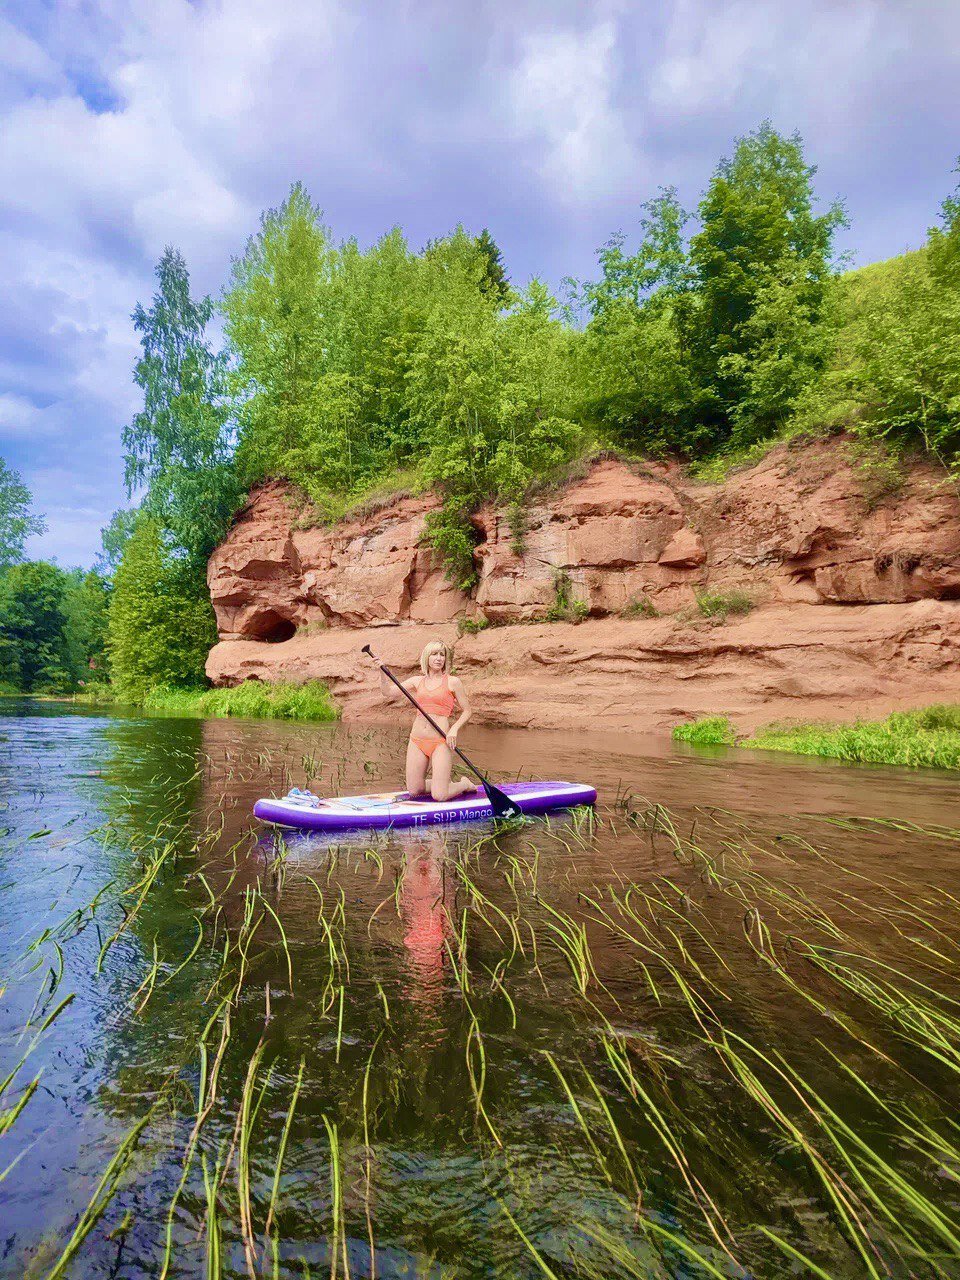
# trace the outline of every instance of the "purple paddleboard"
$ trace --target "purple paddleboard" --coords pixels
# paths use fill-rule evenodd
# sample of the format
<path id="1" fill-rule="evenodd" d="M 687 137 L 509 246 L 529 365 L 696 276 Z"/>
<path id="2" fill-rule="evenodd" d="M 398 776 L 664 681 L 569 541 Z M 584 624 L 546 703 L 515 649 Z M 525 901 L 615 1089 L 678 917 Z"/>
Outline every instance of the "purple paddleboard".
<path id="1" fill-rule="evenodd" d="M 411 800 L 406 792 L 398 792 L 323 799 L 306 792 L 294 792 L 283 798 L 258 800 L 253 808 L 255 816 L 266 822 L 307 830 L 334 831 L 363 828 L 376 829 L 414 827 L 491 819 L 493 812 L 485 793 L 480 789 L 451 801 Z M 524 813 L 533 815 L 595 803 L 597 791 L 588 785 L 557 781 L 507 783 L 502 788 Z"/>

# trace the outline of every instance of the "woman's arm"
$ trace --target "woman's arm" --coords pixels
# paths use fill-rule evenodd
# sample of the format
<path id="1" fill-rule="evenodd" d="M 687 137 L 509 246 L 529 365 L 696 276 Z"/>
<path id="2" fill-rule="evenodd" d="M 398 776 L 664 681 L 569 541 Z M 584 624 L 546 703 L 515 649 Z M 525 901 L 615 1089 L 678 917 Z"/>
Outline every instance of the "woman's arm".
<path id="1" fill-rule="evenodd" d="M 394 684 L 385 673 L 383 669 L 383 663 L 378 659 L 373 659 L 379 671 L 381 693 L 385 700 L 392 701 L 402 699 L 402 695 Z M 404 688 L 415 694 L 421 677 L 412 677 L 402 683 Z"/>
<path id="2" fill-rule="evenodd" d="M 457 736 L 460 729 L 468 722 L 472 715 L 472 705 L 460 679 L 456 677 L 451 677 L 449 683 L 450 688 L 455 695 L 461 710 L 461 714 L 448 730 L 446 738 L 447 744 L 452 751 L 457 746 Z"/>

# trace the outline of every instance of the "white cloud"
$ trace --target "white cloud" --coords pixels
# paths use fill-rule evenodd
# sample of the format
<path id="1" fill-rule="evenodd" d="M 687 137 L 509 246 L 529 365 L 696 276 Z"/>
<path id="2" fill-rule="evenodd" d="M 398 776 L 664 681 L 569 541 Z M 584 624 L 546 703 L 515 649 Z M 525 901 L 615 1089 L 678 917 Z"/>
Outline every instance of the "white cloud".
<path id="1" fill-rule="evenodd" d="M 18 92 L 28 87 L 34 91 L 49 89 L 63 84 L 63 75 L 55 60 L 33 39 L 4 16 L 0 14 L 0 99 L 9 100 Z"/>
<path id="2" fill-rule="evenodd" d="M 522 57 L 510 76 L 508 97 L 515 132 L 537 141 L 539 169 L 550 184 L 554 195 L 573 200 L 602 199 L 633 181 L 641 157 L 613 97 L 618 80 L 617 55 L 617 26 L 608 19 L 583 32 L 573 29 L 538 33 L 524 39 Z"/>
<path id="3" fill-rule="evenodd" d="M 659 58 L 650 79 L 650 104 L 663 115 L 688 121 L 714 113 L 727 114 L 745 106 L 757 116 L 791 115 L 827 125 L 838 142 L 844 141 L 847 129 L 863 121 L 852 109 L 858 98 L 872 89 L 907 53 L 923 22 L 919 12 L 931 5 L 893 6 L 881 0 L 815 0 L 805 5 L 773 5 L 763 0 L 679 0 L 672 9 Z"/>
<path id="4" fill-rule="evenodd" d="M 7 441 L 16 437 L 34 436 L 43 412 L 26 397 L 13 394 L 0 394 L 0 441 Z"/>

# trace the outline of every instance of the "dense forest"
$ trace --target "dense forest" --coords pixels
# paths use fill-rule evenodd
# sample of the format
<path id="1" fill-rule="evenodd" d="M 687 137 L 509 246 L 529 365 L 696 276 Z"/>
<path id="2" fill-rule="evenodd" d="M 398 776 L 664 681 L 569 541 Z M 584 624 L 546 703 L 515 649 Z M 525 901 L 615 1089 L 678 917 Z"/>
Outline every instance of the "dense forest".
<path id="1" fill-rule="evenodd" d="M 206 561 L 251 485 L 272 476 L 300 485 L 318 520 L 334 520 L 376 492 L 432 486 L 445 500 L 426 533 L 456 580 L 468 583 L 473 572 L 471 511 L 491 496 L 506 506 L 521 539 L 526 499 L 590 450 L 614 448 L 630 456 L 676 455 L 709 480 L 789 434 L 846 430 L 879 477 L 895 477 L 912 450 L 932 454 L 948 468 L 960 467 L 960 187 L 944 202 L 921 250 L 858 271 L 845 271 L 835 243 L 846 216 L 839 202 L 821 208 L 801 139 L 763 125 L 719 162 L 695 211 L 685 210 L 670 187 L 642 206 L 635 235 L 616 234 L 599 251 L 595 280 L 564 280 L 560 298 L 538 279 L 514 287 L 493 237 L 458 229 L 414 252 L 396 227 L 370 248 L 335 239 L 308 193 L 297 183 L 282 206 L 267 212 L 233 266 L 219 300 L 193 298 L 185 259 L 169 247 L 157 264 L 157 292 L 132 318 L 142 349 L 133 374 L 144 405 L 123 433 L 128 491 L 137 506 L 117 513 L 103 534 L 103 553 L 89 573 L 23 559 L 25 539 L 43 526 L 19 477 L 0 463 L 0 685 L 8 690 L 51 692 L 111 682 L 117 696 L 140 701 L 154 688 L 198 687 L 215 630 L 205 583 Z M 216 312 L 222 321 L 222 350 L 211 338 Z"/>

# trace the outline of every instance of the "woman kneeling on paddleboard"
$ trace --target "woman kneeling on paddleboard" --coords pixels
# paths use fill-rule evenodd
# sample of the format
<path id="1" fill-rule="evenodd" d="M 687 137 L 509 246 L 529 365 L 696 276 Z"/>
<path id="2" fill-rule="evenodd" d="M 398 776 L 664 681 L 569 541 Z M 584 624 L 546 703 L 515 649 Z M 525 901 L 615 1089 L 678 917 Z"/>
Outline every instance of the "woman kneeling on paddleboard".
<path id="1" fill-rule="evenodd" d="M 406 754 L 406 787 L 411 797 L 429 794 L 435 801 L 446 801 L 476 790 L 475 784 L 465 777 L 452 782 L 453 750 L 457 744 L 457 733 L 471 717 L 472 708 L 461 680 L 450 674 L 452 656 L 448 646 L 439 640 L 425 645 L 420 657 L 421 675 L 403 681 L 403 686 L 446 733 L 442 738 L 419 712 L 413 724 Z M 403 697 L 383 671 L 383 663 L 374 656 L 373 660 L 380 670 L 381 692 L 385 698 L 396 700 Z M 461 713 L 454 723 L 450 722 L 456 704 Z M 428 768 L 432 771 L 428 789 L 426 776 Z"/>

